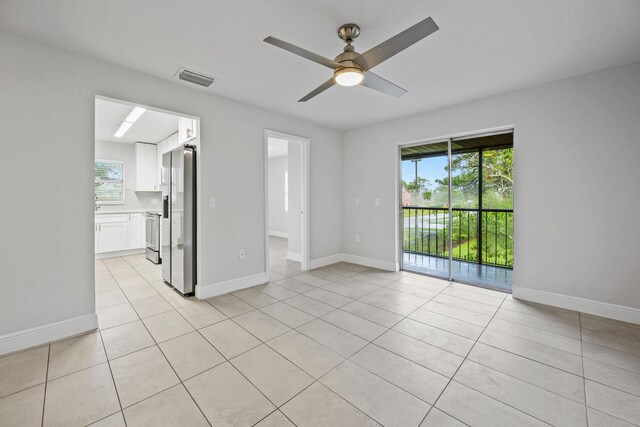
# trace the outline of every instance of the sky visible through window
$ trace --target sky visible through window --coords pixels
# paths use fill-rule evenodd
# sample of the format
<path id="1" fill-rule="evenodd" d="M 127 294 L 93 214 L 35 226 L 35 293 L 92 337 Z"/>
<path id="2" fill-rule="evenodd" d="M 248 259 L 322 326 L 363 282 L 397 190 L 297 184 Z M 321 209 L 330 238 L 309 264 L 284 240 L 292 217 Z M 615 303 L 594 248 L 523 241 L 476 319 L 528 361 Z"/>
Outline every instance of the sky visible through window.
<path id="1" fill-rule="evenodd" d="M 448 175 L 445 168 L 447 164 L 447 156 L 440 156 L 436 157 L 423 158 L 418 163 L 418 176 L 421 178 L 426 178 L 431 189 L 437 188 L 436 179 L 446 179 Z M 415 164 L 409 160 L 402 161 L 402 180 L 408 183 L 416 180 L 415 171 Z"/>

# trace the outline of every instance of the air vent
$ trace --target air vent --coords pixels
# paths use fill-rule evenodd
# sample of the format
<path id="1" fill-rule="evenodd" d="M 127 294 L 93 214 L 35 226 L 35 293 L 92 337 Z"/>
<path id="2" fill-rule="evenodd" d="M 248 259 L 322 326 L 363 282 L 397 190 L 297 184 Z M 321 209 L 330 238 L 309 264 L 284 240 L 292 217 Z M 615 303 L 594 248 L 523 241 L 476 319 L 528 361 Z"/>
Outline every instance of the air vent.
<path id="1" fill-rule="evenodd" d="M 190 70 L 184 68 L 180 68 L 176 74 L 179 79 L 202 86 L 209 87 L 214 81 L 214 77 L 210 76 Z"/>

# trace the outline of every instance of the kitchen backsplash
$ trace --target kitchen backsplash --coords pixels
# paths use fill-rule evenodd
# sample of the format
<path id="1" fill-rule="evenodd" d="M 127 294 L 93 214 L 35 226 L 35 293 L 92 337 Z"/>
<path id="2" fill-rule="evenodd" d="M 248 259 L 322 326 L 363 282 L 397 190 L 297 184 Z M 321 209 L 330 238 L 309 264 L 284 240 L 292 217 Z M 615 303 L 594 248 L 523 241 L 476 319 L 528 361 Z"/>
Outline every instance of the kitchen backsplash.
<path id="1" fill-rule="evenodd" d="M 112 205 L 108 204 L 102 204 L 98 210 L 97 213 L 111 212 L 115 212 L 127 210 L 139 210 L 143 211 L 150 210 L 161 210 L 162 204 L 161 205 L 162 193 L 160 192 L 136 192 L 131 189 L 125 189 L 125 204 Z M 156 200 L 156 204 L 151 204 L 154 199 Z"/>

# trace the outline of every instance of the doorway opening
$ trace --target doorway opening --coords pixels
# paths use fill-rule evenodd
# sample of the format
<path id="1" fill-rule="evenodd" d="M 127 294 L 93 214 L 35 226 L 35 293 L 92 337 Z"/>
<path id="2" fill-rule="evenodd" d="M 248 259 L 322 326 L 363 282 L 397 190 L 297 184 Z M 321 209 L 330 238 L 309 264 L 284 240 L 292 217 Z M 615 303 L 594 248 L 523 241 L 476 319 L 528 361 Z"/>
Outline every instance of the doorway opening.
<path id="1" fill-rule="evenodd" d="M 307 219 L 308 203 L 308 171 L 309 139 L 269 130 L 265 130 L 265 188 L 266 270 L 268 275 L 270 270 L 274 271 L 292 269 L 303 271 L 307 270 L 308 256 L 308 223 Z"/>
<path id="2" fill-rule="evenodd" d="M 95 248 L 95 281 L 96 309 L 101 329 L 116 326 L 150 314 L 149 304 L 166 307 L 173 300 L 193 293 L 194 289 L 185 287 L 187 282 L 195 285 L 200 274 L 197 261 L 198 227 L 197 182 L 199 178 L 199 156 L 189 159 L 192 166 L 191 173 L 178 174 L 176 170 L 163 170 L 163 159 L 189 147 L 191 153 L 199 151 L 200 146 L 198 118 L 125 101 L 95 96 L 94 224 Z M 187 161 L 186 154 L 181 160 Z M 169 174 L 176 180 L 168 179 Z"/>
<path id="3" fill-rule="evenodd" d="M 440 141 L 401 147 L 401 264 L 403 270 L 430 275 L 449 280 L 511 292 L 513 284 L 514 250 L 513 130 L 495 133 L 444 139 Z"/>

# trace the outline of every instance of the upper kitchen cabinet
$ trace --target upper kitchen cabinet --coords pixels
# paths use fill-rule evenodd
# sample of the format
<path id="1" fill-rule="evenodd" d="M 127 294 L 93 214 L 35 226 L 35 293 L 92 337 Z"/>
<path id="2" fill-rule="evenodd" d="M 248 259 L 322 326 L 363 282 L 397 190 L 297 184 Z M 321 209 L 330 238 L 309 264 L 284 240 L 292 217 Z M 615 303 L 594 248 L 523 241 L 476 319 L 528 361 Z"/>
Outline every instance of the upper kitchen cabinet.
<path id="1" fill-rule="evenodd" d="M 197 137 L 197 121 L 194 119 L 183 117 L 179 117 L 178 130 L 179 143 L 184 144 L 193 139 Z"/>
<path id="2" fill-rule="evenodd" d="M 136 180 L 135 191 L 159 191 L 157 171 L 156 145 L 144 143 L 135 143 L 136 175 Z"/>

